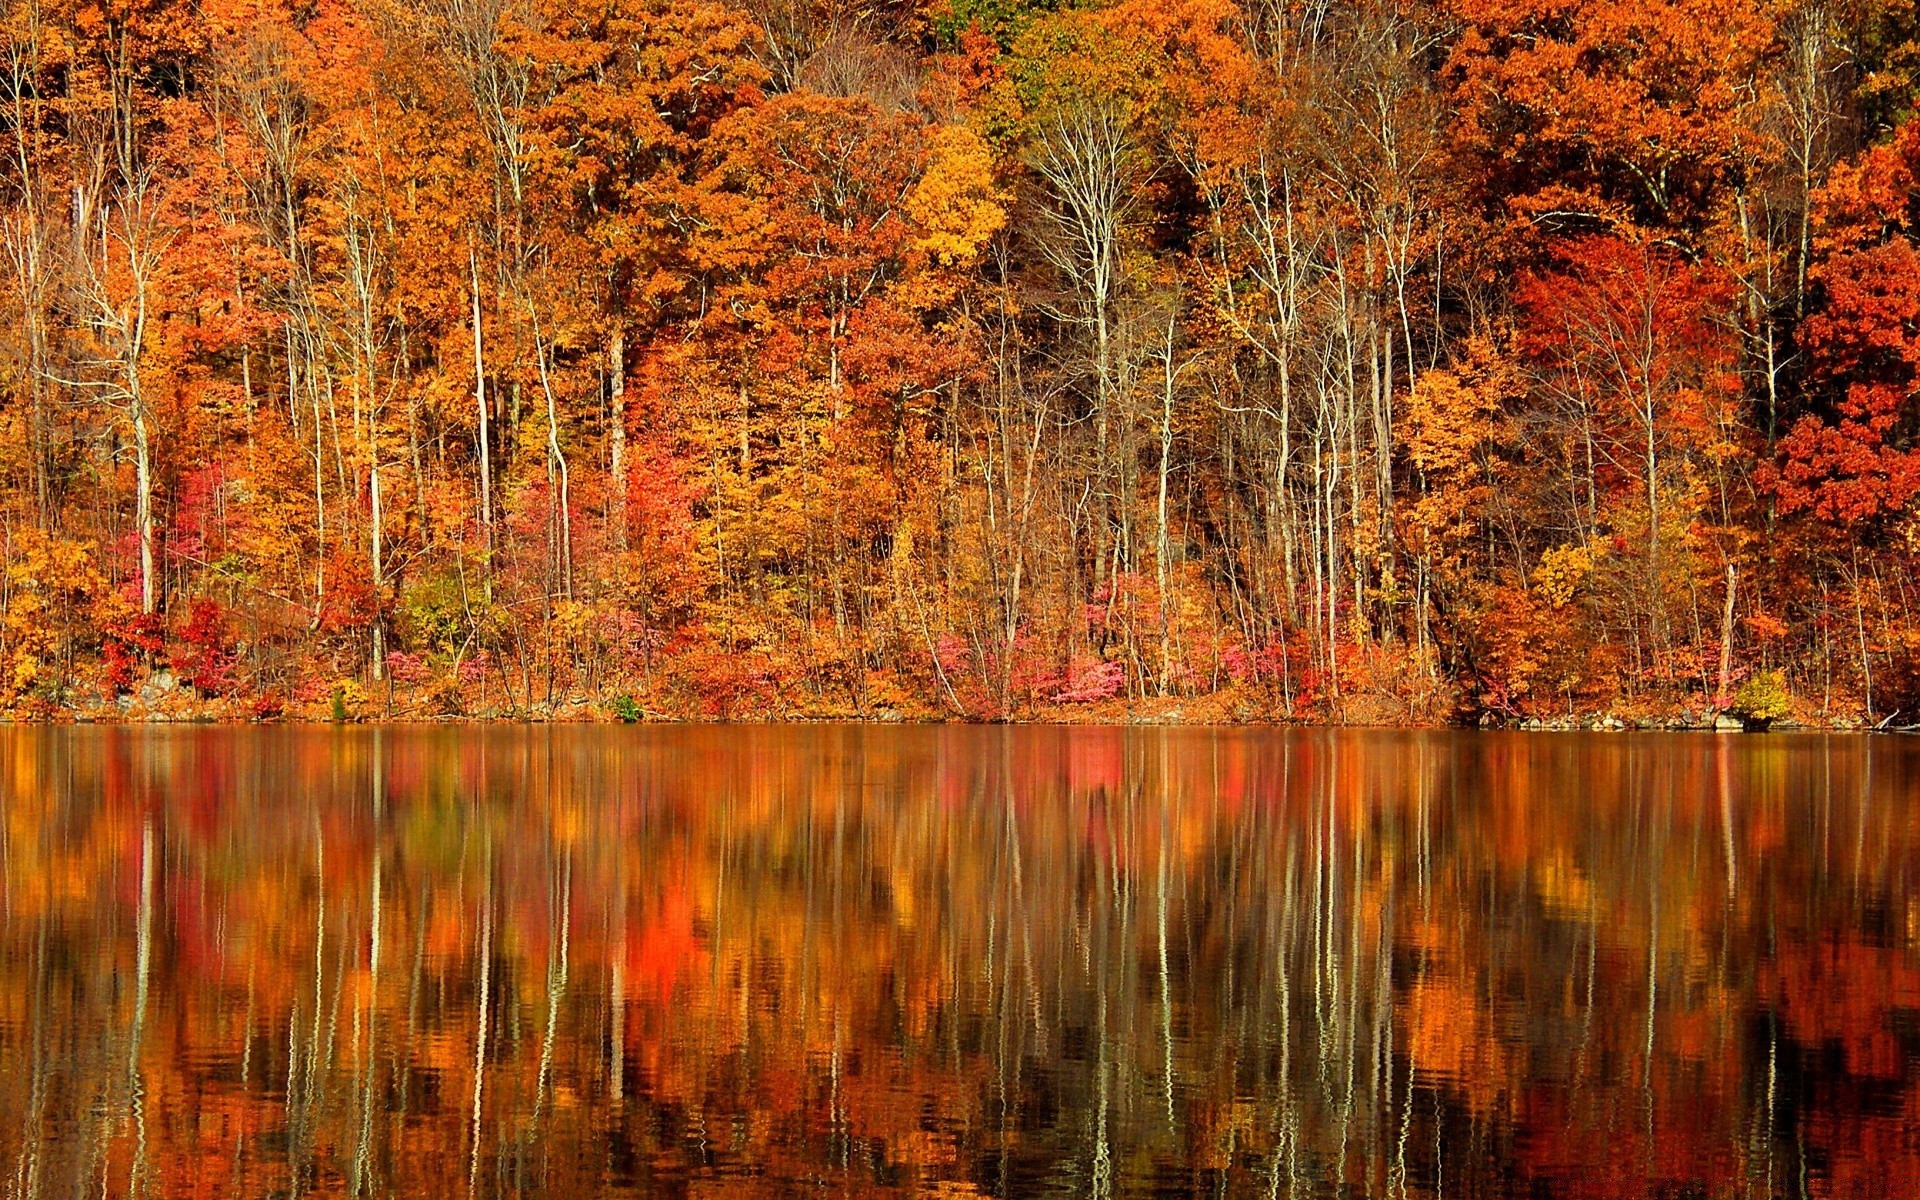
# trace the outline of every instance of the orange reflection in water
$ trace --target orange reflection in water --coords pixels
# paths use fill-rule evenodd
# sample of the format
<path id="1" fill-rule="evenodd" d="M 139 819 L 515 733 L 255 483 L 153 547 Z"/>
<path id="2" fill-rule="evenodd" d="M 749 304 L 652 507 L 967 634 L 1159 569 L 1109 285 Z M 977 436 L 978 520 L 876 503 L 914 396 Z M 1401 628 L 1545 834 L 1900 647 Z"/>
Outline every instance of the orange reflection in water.
<path id="1" fill-rule="evenodd" d="M 0 1187 L 7 1196 L 666 1194 L 1876 1196 L 1920 1194 L 1920 762 L 1910 742 L 1864 738 L 847 727 L 593 729 L 0 730 L 5 819 L 0 978 Z"/>

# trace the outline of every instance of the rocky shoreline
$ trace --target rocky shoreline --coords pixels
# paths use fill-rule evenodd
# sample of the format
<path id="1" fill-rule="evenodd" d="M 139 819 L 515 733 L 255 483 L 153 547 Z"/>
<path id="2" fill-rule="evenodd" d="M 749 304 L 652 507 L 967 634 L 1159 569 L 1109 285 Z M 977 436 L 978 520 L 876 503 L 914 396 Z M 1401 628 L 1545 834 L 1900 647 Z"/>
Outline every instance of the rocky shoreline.
<path id="1" fill-rule="evenodd" d="M 237 725 L 282 723 L 398 725 L 756 723 L 982 724 L 1445 729 L 1470 728 L 1527 732 L 1787 732 L 1908 731 L 1895 716 L 1875 721 L 1853 712 L 1821 713 L 1799 704 L 1759 714 L 1684 706 L 1674 710 L 1578 712 L 1548 717 L 1490 712 L 1444 719 L 1432 707 L 1375 696 L 1351 696 L 1339 711 L 1287 714 L 1267 700 L 1227 691 L 1196 696 L 1031 705 L 1009 715 L 987 715 L 898 705 L 750 704 L 725 713 L 656 698 L 651 704 L 624 692 L 551 702 L 463 704 L 449 711 L 442 698 L 418 688 L 400 686 L 346 689 L 338 683 L 322 698 L 267 700 L 252 696 L 205 697 L 170 671 L 160 670 L 120 695 L 91 703 L 39 704 L 0 713 L 0 724 Z"/>

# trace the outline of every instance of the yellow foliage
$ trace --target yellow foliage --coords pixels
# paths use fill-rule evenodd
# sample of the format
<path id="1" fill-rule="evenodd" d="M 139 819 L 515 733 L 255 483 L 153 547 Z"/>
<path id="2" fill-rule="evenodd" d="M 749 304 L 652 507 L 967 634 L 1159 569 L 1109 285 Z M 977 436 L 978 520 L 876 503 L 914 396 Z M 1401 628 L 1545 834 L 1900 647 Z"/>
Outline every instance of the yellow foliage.
<path id="1" fill-rule="evenodd" d="M 1563 546 L 1547 550 L 1532 575 L 1533 583 L 1543 598 L 1554 608 L 1561 608 L 1570 602 L 1578 586 L 1592 571 L 1596 559 L 1593 550 L 1586 546 Z"/>
<path id="2" fill-rule="evenodd" d="M 4 616 L 0 621 L 0 642 L 4 642 L 6 671 L 3 685 L 11 698 L 33 686 L 43 664 L 60 656 L 67 638 L 72 636 L 76 615 L 84 611 L 90 598 L 98 593 L 104 581 L 92 561 L 91 550 L 81 542 L 50 536 L 36 528 L 16 530 L 10 540 L 6 571 L 9 583 Z"/>
<path id="3" fill-rule="evenodd" d="M 368 700 L 367 691 L 357 679 L 347 677 L 337 680 L 332 686 L 332 701 L 336 716 L 358 720 Z"/>
<path id="4" fill-rule="evenodd" d="M 897 587 L 904 578 L 908 577 L 912 570 L 914 562 L 915 542 L 913 526 L 910 521 L 903 520 L 899 523 L 893 538 L 889 564 Z"/>
<path id="5" fill-rule="evenodd" d="M 923 232 L 914 242 L 914 247 L 944 265 L 971 262 L 983 244 L 1005 225 L 1006 212 L 993 182 L 991 149 L 985 140 L 966 126 L 946 126 L 935 129 L 930 136 L 931 156 L 924 174 L 905 199 L 906 213 Z"/>
<path id="6" fill-rule="evenodd" d="M 1407 400 L 1405 440 L 1413 462 L 1429 475 L 1459 474 L 1472 465 L 1474 453 L 1496 437 L 1498 416 L 1505 396 L 1517 388 L 1513 369 L 1487 337 L 1478 335 L 1469 338 L 1467 352 L 1455 370 L 1426 371 L 1415 383 Z"/>
<path id="7" fill-rule="evenodd" d="M 1755 673 L 1742 685 L 1732 702 L 1731 711 L 1762 721 L 1778 720 L 1792 715 L 1792 703 L 1784 672 L 1777 670 Z"/>
<path id="8" fill-rule="evenodd" d="M 554 606 L 553 620 L 558 634 L 570 641 L 580 641 L 589 637 L 597 623 L 595 610 L 592 606 L 572 600 L 560 600 Z"/>
<path id="9" fill-rule="evenodd" d="M 1451 371 L 1435 370 L 1420 376 L 1407 400 L 1406 441 L 1411 458 L 1423 471 L 1438 472 L 1466 466 L 1479 439 L 1474 436 L 1485 404 L 1481 394 Z"/>

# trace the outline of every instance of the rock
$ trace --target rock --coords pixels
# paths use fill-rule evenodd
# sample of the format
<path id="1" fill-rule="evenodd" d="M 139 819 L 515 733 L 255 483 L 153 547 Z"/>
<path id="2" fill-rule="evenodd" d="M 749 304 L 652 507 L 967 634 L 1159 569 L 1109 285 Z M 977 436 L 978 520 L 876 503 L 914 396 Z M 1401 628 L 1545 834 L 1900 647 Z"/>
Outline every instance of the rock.
<path id="1" fill-rule="evenodd" d="M 1739 718 L 1723 713 L 1717 715 L 1714 719 L 1712 727 L 1715 732 L 1745 732 L 1745 726 Z"/>
<path id="2" fill-rule="evenodd" d="M 139 694 L 142 701 L 150 706 L 179 689 L 178 682 L 171 672 L 163 670 L 155 673 L 141 686 Z"/>

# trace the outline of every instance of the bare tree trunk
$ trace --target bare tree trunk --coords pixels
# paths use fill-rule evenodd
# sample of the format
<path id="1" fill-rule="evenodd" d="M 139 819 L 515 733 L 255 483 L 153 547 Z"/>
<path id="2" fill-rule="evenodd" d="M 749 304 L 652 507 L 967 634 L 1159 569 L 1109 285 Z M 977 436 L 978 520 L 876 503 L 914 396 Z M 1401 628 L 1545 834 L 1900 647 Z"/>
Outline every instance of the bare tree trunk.
<path id="1" fill-rule="evenodd" d="M 1172 420 L 1179 369 L 1175 365 L 1176 308 L 1170 305 L 1167 311 L 1162 347 L 1162 395 L 1157 482 L 1156 572 L 1160 625 L 1160 639 L 1157 690 L 1162 697 L 1168 694 L 1172 663 L 1173 621 L 1169 611 L 1172 604 L 1170 570 L 1171 547 L 1168 514 L 1169 475 L 1173 442 Z"/>
<path id="2" fill-rule="evenodd" d="M 1726 582 L 1721 627 L 1721 640 L 1715 709 L 1725 710 L 1731 701 L 1729 693 L 1732 665 L 1732 655 L 1736 598 L 1737 574 L 1735 565 L 1730 558 L 1725 567 Z"/>
<path id="3" fill-rule="evenodd" d="M 542 389 L 547 419 L 547 446 L 551 471 L 557 471 L 557 486 L 553 492 L 557 498 L 560 539 L 558 556 L 563 594 L 570 600 L 573 594 L 573 571 L 570 508 L 570 474 L 569 465 L 560 443 L 556 400 L 551 384 L 547 363 L 546 344 L 540 330 L 537 313 L 529 295 L 528 310 L 533 323 L 537 367 Z"/>
<path id="4" fill-rule="evenodd" d="M 142 614 L 153 614 L 157 607 L 155 536 L 152 499 L 152 465 L 151 442 L 144 404 L 136 395 L 131 414 L 136 456 L 136 521 L 139 543 Z"/>
<path id="5" fill-rule="evenodd" d="M 320 610 L 324 602 L 326 586 L 326 521 L 324 499 L 324 424 L 321 406 L 321 389 L 314 384 L 311 358 L 304 375 L 312 403 L 314 486 L 316 525 L 316 598 L 315 625 L 319 622 Z"/>
<path id="6" fill-rule="evenodd" d="M 384 575 L 382 532 L 382 501 L 380 467 L 376 441 L 369 467 L 370 511 L 370 562 L 376 609 L 372 629 L 372 677 L 377 681 L 385 677 L 385 652 L 384 626 L 378 608 L 385 584 Z"/>
<path id="7" fill-rule="evenodd" d="M 493 549 L 493 530 L 492 477 L 489 410 L 486 395 L 480 285 L 478 273 L 477 252 L 470 244 L 471 317 L 474 370 L 474 392 L 477 416 L 477 441 L 479 461 L 480 519 L 485 549 L 490 559 Z M 489 560 L 486 572 L 489 594 L 491 589 L 492 564 Z"/>
<path id="8" fill-rule="evenodd" d="M 1079 295 L 1079 320 L 1092 327 L 1096 441 L 1096 487 L 1114 543 L 1110 554 L 1096 546 L 1096 558 L 1108 559 L 1114 572 L 1132 552 L 1128 544 L 1129 502 L 1124 477 L 1126 453 L 1115 448 L 1114 412 L 1122 389 L 1117 385 L 1113 307 L 1122 287 L 1121 240 L 1134 190 L 1133 143 L 1124 113 L 1115 105 L 1082 102 L 1058 112 L 1035 129 L 1034 167 L 1047 184 L 1051 202 L 1045 211 L 1052 233 L 1041 242 L 1043 252 Z"/>
<path id="9" fill-rule="evenodd" d="M 623 551 L 627 548 L 628 531 L 627 526 L 628 484 L 626 458 L 627 434 L 625 347 L 625 332 L 623 324 L 616 322 L 611 335 L 609 350 L 609 384 L 610 402 L 609 431 L 609 490 L 608 519 L 615 549 Z"/>

